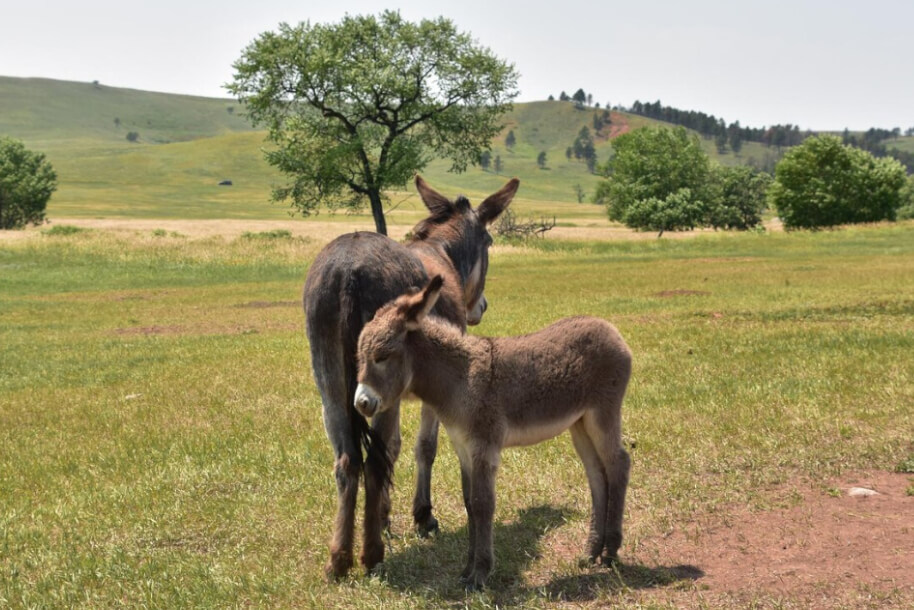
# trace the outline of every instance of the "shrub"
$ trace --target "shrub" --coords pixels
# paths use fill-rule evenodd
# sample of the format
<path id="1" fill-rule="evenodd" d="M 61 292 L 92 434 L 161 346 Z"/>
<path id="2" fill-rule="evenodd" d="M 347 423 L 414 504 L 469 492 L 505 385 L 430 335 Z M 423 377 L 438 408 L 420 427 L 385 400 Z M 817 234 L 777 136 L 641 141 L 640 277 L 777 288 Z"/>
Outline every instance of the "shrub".
<path id="1" fill-rule="evenodd" d="M 771 175 L 742 166 L 734 167 L 715 166 L 711 169 L 709 186 L 707 223 L 710 227 L 725 229 L 747 230 L 760 225 L 762 221 L 761 214 L 767 203 L 767 193 L 772 181 Z"/>
<path id="2" fill-rule="evenodd" d="M 38 225 L 45 222 L 45 210 L 49 199 L 57 187 L 57 177 L 52 167 L 43 154 L 28 150 L 21 141 L 0 136 L 0 229 L 19 229 L 29 224 Z"/>
<path id="3" fill-rule="evenodd" d="M 900 220 L 914 219 L 914 175 L 910 175 L 907 179 L 906 183 L 902 190 L 901 195 L 902 202 L 897 213 L 897 218 Z"/>
<path id="4" fill-rule="evenodd" d="M 837 136 L 808 137 L 802 144 L 791 149 L 776 166 L 775 181 L 769 191 L 769 198 L 787 229 L 828 227 L 841 224 L 895 220 L 898 210 L 902 205 L 902 189 L 905 184 L 905 169 L 894 159 L 884 158 L 878 159 L 868 152 L 842 144 Z"/>
<path id="5" fill-rule="evenodd" d="M 260 232 L 244 232 L 241 237 L 244 239 L 255 240 L 268 240 L 291 239 L 292 235 L 291 231 L 283 229 L 275 229 L 270 231 Z"/>
<path id="6" fill-rule="evenodd" d="M 85 229 L 71 225 L 56 225 L 46 230 L 43 231 L 43 234 L 51 236 L 68 236 L 85 231 Z"/>
<path id="7" fill-rule="evenodd" d="M 612 142 L 615 154 L 601 170 L 608 179 L 599 185 L 594 198 L 595 202 L 606 204 L 610 219 L 622 222 L 635 229 L 664 231 L 691 228 L 701 225 L 707 199 L 710 163 L 696 136 L 679 127 L 675 129 L 657 128 L 642 128 L 623 135 Z M 682 206 L 681 210 L 674 210 L 675 206 Z"/>

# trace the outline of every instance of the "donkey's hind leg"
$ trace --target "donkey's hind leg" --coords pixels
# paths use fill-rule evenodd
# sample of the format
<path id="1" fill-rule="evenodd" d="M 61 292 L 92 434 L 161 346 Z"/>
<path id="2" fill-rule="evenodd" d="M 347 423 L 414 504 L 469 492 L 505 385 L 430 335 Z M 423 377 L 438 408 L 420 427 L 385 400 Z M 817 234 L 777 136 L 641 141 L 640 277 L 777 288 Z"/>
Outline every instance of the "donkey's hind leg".
<path id="1" fill-rule="evenodd" d="M 605 531 L 607 519 L 608 484 L 603 462 L 587 432 L 583 418 L 571 426 L 570 430 L 574 446 L 577 453 L 584 465 L 588 480 L 592 499 L 592 508 L 590 528 L 587 545 L 590 558 L 594 561 L 600 557 L 605 544 Z"/>
<path id="2" fill-rule="evenodd" d="M 330 558 L 325 570 L 328 577 L 338 578 L 346 575 L 353 565 L 353 543 L 355 514 L 360 475 L 362 470 L 362 454 L 358 438 L 354 433 L 354 427 L 346 407 L 346 391 L 342 384 L 328 382 L 327 379 L 341 379 L 343 375 L 335 376 L 331 374 L 317 377 L 323 404 L 323 421 L 327 435 L 333 447 L 335 459 L 334 466 L 334 474 L 337 486 L 338 504 L 333 535 L 330 546 Z"/>
<path id="3" fill-rule="evenodd" d="M 431 493 L 431 483 L 432 467 L 436 456 L 438 443 L 439 421 L 432 408 L 427 405 L 423 404 L 421 409 L 420 426 L 414 452 L 417 468 L 416 487 L 413 505 L 413 517 L 417 532 L 424 537 L 438 530 L 438 522 L 432 514 Z"/>
<path id="4" fill-rule="evenodd" d="M 363 541 L 363 547 L 360 560 L 368 572 L 384 559 L 384 546 L 382 538 L 382 530 L 389 525 L 390 501 L 390 489 L 393 473 L 393 464 L 399 455 L 400 447 L 399 418 L 399 406 L 374 415 L 371 423 L 373 442 L 381 441 L 382 445 L 369 451 L 365 464 L 365 495 Z M 378 450 L 386 451 L 386 456 Z"/>
<path id="5" fill-rule="evenodd" d="M 605 557 L 610 560 L 615 559 L 622 542 L 622 529 L 625 500 L 629 479 L 631 461 L 629 455 L 622 446 L 621 437 L 621 396 L 618 405 L 604 412 L 589 412 L 583 419 L 586 431 L 602 462 L 607 479 L 607 503 L 604 532 Z"/>

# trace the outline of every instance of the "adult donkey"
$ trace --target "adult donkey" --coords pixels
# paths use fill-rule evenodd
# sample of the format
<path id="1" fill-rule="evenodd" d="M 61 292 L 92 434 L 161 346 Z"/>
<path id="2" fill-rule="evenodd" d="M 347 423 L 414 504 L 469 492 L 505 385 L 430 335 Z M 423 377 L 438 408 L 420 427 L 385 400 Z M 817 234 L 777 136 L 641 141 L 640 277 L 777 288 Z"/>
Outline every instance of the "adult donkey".
<path id="1" fill-rule="evenodd" d="M 491 237 L 485 228 L 508 207 L 520 183 L 514 178 L 474 209 L 463 195 L 452 201 L 433 190 L 417 175 L 415 187 L 431 215 L 414 227 L 411 240 L 404 245 L 376 233 L 360 232 L 340 236 L 325 247 L 312 264 L 305 283 L 303 299 L 314 377 L 322 398 L 324 427 L 334 450 L 338 508 L 326 571 L 330 577 L 344 576 L 353 565 L 353 540 L 355 509 L 360 474 L 364 472 L 365 490 L 363 545 L 360 561 L 368 571 L 384 559 L 382 528 L 387 525 L 390 507 L 389 490 L 393 466 L 400 452 L 399 404 L 372 418 L 370 424 L 352 408 L 357 381 L 356 347 L 360 331 L 380 307 L 413 287 L 425 286 L 430 276 L 442 275 L 448 283 L 432 313 L 465 330 L 467 325 L 478 324 L 487 306 L 484 291 Z M 423 404 L 420 429 L 415 448 L 417 476 L 412 516 L 420 533 L 425 534 L 437 528 L 430 497 L 431 468 L 437 451 L 438 421 L 431 409 Z"/>

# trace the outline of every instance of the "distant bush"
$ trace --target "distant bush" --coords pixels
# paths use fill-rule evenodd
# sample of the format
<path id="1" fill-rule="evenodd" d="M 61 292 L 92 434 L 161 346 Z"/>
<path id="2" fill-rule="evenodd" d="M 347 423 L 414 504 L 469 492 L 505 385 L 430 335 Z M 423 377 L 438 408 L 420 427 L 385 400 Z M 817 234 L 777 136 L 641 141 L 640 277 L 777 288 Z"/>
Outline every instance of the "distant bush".
<path id="1" fill-rule="evenodd" d="M 900 220 L 905 220 L 914 219 L 914 175 L 908 176 L 907 181 L 901 192 L 902 203 L 897 213 L 897 218 Z"/>
<path id="2" fill-rule="evenodd" d="M 56 225 L 41 232 L 44 234 L 51 236 L 67 236 L 86 231 L 85 229 L 71 225 Z"/>
<path id="3" fill-rule="evenodd" d="M 707 224 L 716 229 L 726 229 L 747 230 L 760 225 L 762 221 L 761 214 L 767 205 L 766 195 L 772 181 L 771 175 L 743 166 L 730 167 L 714 166 L 711 170 L 708 191 L 708 212 Z"/>
<path id="4" fill-rule="evenodd" d="M 161 228 L 157 228 L 152 231 L 152 236 L 157 237 L 167 237 L 180 238 L 185 236 L 180 233 L 175 231 L 168 231 Z"/>
<path id="5" fill-rule="evenodd" d="M 259 232 L 245 232 L 241 235 L 242 239 L 255 240 L 269 240 L 292 239 L 292 232 L 284 229 L 276 229 L 271 231 Z"/>
<path id="6" fill-rule="evenodd" d="M 665 231 L 690 229 L 705 224 L 710 166 L 709 159 L 702 149 L 698 137 L 681 127 L 675 129 L 657 128 L 643 128 L 619 136 L 613 143 L 615 154 L 601 170 L 607 179 L 598 185 L 594 198 L 594 202 L 605 204 L 610 218 L 638 230 L 656 230 L 661 235 Z"/>
<path id="7" fill-rule="evenodd" d="M 843 224 L 895 220 L 902 205 L 902 191 L 906 183 L 906 174 L 902 165 L 893 159 L 874 157 L 871 153 L 842 144 L 841 138 L 826 135 L 809 138 L 786 153 L 775 169 L 775 181 L 769 191 L 769 198 L 786 228 L 818 228 Z"/>
<path id="8" fill-rule="evenodd" d="M 139 133 L 135 131 L 131 131 L 126 134 L 126 139 L 131 142 L 137 142 L 139 138 Z"/>
<path id="9" fill-rule="evenodd" d="M 56 174 L 44 154 L 31 151 L 20 141 L 6 137 L 0 137 L 0 229 L 19 229 L 29 224 L 39 225 L 45 222 L 45 212 L 48 200 L 57 187 Z"/>

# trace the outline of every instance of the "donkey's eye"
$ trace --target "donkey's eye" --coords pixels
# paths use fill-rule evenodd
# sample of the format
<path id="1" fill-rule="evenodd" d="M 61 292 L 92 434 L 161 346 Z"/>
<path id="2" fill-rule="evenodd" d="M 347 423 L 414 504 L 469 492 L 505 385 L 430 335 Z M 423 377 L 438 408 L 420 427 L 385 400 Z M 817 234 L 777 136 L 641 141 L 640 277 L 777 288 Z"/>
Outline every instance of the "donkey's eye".
<path id="1" fill-rule="evenodd" d="M 390 355 L 386 354 L 382 354 L 374 357 L 374 363 L 377 364 L 381 364 L 387 361 Z"/>

